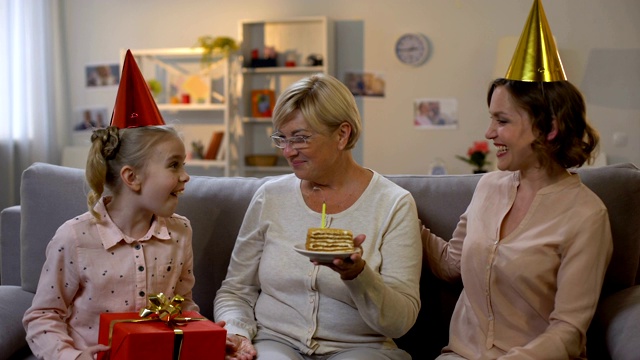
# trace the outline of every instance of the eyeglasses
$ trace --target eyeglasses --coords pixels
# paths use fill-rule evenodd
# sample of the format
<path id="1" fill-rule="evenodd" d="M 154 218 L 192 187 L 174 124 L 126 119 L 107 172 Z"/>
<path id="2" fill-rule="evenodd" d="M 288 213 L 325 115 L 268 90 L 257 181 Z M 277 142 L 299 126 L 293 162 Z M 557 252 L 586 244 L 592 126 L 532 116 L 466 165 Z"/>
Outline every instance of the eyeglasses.
<path id="1" fill-rule="evenodd" d="M 308 141 L 311 135 L 307 136 L 295 136 L 288 139 L 279 135 L 273 134 L 271 138 L 273 142 L 276 147 L 281 149 L 285 149 L 288 144 L 291 149 L 297 150 L 306 149 L 309 145 Z"/>

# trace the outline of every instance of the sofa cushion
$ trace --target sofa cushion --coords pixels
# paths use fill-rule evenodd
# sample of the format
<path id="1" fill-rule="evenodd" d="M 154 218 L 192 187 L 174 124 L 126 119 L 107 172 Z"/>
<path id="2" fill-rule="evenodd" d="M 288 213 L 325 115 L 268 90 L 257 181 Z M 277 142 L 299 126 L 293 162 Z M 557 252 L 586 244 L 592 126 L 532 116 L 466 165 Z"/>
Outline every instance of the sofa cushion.
<path id="1" fill-rule="evenodd" d="M 20 236 L 19 232 L 20 216 L 20 206 L 16 205 L 2 210 L 0 213 L 0 284 L 5 285 L 20 285 L 21 281 L 20 276 Z"/>
<path id="2" fill-rule="evenodd" d="M 423 224 L 435 234 L 445 239 L 450 239 L 461 214 L 466 210 L 481 175 L 436 175 L 431 176 L 419 175 L 391 175 L 385 176 L 400 186 L 410 191 L 415 200 L 418 207 L 418 215 Z"/>
<path id="3" fill-rule="evenodd" d="M 178 205 L 176 212 L 186 217 L 190 220 L 193 230 L 194 273 L 196 281 L 193 291 L 193 298 L 200 307 L 200 313 L 208 318 L 213 319 L 213 301 L 217 290 L 226 275 L 231 253 L 241 224 L 250 201 L 254 193 L 268 178 L 217 178 L 198 176 L 192 176 Z"/>
<path id="4" fill-rule="evenodd" d="M 0 302 L 0 324 L 15 324 L 20 326 L 4 326 L 0 332 L 0 360 L 9 359 L 17 351 L 27 345 L 26 340 L 26 334 L 24 329 L 21 325 L 23 315 L 31 304 L 34 296 L 33 293 L 25 291 L 18 286 L 5 285 L 0 287 L 0 299 L 11 299 L 11 302 Z"/>
<path id="5" fill-rule="evenodd" d="M 605 277 L 602 295 L 606 296 L 625 288 L 640 283 L 640 230 L 640 226 L 629 226 L 629 224 L 640 224 L 640 175 L 640 171 L 633 164 L 616 164 L 597 168 L 586 168 L 578 170 L 581 180 L 586 185 L 600 197 L 608 210 L 611 226 L 614 245 L 612 258 Z M 637 241 L 628 241 L 635 238 Z"/>
<path id="6" fill-rule="evenodd" d="M 45 258 L 46 246 L 57 230 L 65 221 L 87 210 L 86 199 L 88 188 L 85 183 L 83 170 L 41 163 L 35 163 L 23 172 L 21 186 L 21 205 L 22 219 L 20 232 L 21 250 L 21 272 L 23 289 L 35 293 L 40 274 Z"/>
<path id="7" fill-rule="evenodd" d="M 603 338 L 611 358 L 617 360 L 638 359 L 638 344 L 635 342 L 640 334 L 640 304 L 640 285 L 628 288 L 618 292 L 604 299 L 599 305 L 594 321 L 601 326 L 604 334 Z"/>

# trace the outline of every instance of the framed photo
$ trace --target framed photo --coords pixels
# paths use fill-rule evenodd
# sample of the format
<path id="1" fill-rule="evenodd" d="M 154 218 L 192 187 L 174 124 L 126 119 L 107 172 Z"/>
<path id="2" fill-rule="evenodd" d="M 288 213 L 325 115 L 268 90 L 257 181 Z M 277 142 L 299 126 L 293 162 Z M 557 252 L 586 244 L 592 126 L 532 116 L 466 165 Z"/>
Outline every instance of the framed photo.
<path id="1" fill-rule="evenodd" d="M 103 128 L 109 125 L 110 120 L 107 108 L 105 107 L 83 107 L 81 108 L 76 108 L 74 112 L 74 119 L 73 130 L 76 131 L 92 130 L 98 128 Z"/>
<path id="2" fill-rule="evenodd" d="M 272 113 L 275 103 L 275 91 L 268 89 L 261 89 L 257 90 L 252 90 L 251 94 L 252 112 L 252 117 L 271 117 Z"/>
<path id="3" fill-rule="evenodd" d="M 115 86 L 119 84 L 119 64 L 100 64 L 96 65 L 85 65 L 85 83 L 87 88 L 98 88 L 111 86 Z"/>
<path id="4" fill-rule="evenodd" d="M 354 96 L 384 97 L 385 95 L 386 82 L 382 73 L 378 73 L 362 71 L 350 71 L 345 73 L 344 79 L 344 83 L 349 89 Z"/>
<path id="5" fill-rule="evenodd" d="M 429 129 L 457 129 L 458 125 L 458 115 L 457 100 L 454 98 L 423 98 L 414 100 L 414 125 L 416 128 Z"/>

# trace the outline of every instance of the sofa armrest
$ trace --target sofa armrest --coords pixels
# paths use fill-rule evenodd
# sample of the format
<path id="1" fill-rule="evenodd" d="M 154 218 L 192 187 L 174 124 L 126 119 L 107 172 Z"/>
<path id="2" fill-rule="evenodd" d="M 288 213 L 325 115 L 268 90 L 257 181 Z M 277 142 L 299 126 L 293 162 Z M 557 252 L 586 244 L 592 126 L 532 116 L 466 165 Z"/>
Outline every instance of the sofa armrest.
<path id="1" fill-rule="evenodd" d="M 637 359 L 638 353 L 638 344 L 640 344 L 640 284 L 617 292 L 603 299 L 596 314 L 596 320 L 602 328 L 607 349 L 611 358 L 616 360 Z"/>
<path id="2" fill-rule="evenodd" d="M 23 290 L 20 286 L 2 285 L 0 288 L 0 330 L 0 360 L 11 359 L 13 354 L 27 346 L 26 337 L 26 333 L 22 324 L 22 318 L 27 309 L 31 306 L 34 294 Z"/>
<path id="3" fill-rule="evenodd" d="M 0 213 L 0 284 L 5 285 L 21 285 L 20 266 L 20 245 L 21 207 L 18 205 L 3 209 Z"/>

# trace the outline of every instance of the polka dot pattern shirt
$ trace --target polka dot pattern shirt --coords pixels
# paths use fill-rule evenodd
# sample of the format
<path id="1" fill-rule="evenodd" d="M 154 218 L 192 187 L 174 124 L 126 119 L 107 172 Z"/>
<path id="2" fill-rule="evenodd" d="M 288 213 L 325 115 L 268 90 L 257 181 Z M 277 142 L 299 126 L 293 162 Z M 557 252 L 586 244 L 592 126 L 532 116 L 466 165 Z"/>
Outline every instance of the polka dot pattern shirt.
<path id="1" fill-rule="evenodd" d="M 192 288 L 195 281 L 193 272 L 192 231 L 188 218 L 175 214 L 168 218 L 155 218 L 146 235 L 139 239 L 133 239 L 125 236 L 110 218 L 102 200 L 95 207 L 103 219 L 98 223 L 89 212 L 67 221 L 60 227 L 47 247 L 46 257 L 33 303 L 24 315 L 23 323 L 27 332 L 27 340 L 36 357 L 47 359 L 73 359 L 86 347 L 97 344 L 100 313 L 137 311 L 147 305 L 148 295 L 162 292 L 169 297 L 179 294 L 185 298 L 182 309 L 198 311 L 198 306 L 192 301 Z"/>

